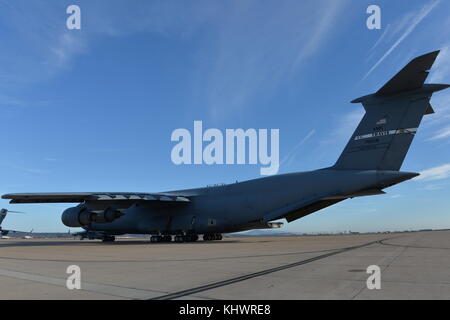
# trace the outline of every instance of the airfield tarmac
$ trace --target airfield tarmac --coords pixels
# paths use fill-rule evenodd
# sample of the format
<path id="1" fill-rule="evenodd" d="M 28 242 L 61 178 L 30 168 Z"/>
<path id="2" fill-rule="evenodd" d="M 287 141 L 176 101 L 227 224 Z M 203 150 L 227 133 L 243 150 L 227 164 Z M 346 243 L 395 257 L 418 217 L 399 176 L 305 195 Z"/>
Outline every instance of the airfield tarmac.
<path id="1" fill-rule="evenodd" d="M 314 236 L 244 237 L 225 238 L 221 241 L 165 244 L 151 243 L 145 239 L 119 239 L 113 243 L 103 243 L 99 241 L 46 239 L 19 240 L 15 239 L 0 240 L 0 299 L 450 299 L 450 231 L 426 231 L 405 233 Z M 66 270 L 69 265 L 78 265 L 81 269 L 81 290 L 67 290 L 66 285 Z M 366 284 L 368 276 L 366 269 L 369 265 L 378 265 L 381 269 L 381 290 L 368 290 Z"/>

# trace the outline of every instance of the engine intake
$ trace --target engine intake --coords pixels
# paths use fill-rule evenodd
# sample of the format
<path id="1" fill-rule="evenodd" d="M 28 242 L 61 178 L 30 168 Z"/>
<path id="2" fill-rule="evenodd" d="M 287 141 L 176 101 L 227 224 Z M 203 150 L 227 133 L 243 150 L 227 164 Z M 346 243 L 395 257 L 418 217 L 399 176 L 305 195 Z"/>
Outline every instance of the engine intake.
<path id="1" fill-rule="evenodd" d="M 96 210 L 92 211 L 85 207 L 81 206 L 76 207 L 68 208 L 63 213 L 61 218 L 64 225 L 71 227 L 82 227 L 94 222 L 97 223 L 106 223 L 111 222 L 119 218 L 124 215 L 121 211 L 113 208 L 108 208 L 104 210 Z"/>

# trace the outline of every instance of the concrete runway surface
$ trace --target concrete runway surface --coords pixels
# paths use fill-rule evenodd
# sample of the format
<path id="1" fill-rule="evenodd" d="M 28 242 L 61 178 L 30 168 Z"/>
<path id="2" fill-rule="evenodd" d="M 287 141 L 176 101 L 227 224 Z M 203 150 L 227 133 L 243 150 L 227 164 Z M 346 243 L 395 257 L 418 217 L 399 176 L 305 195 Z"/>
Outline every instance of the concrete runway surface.
<path id="1" fill-rule="evenodd" d="M 45 239 L 17 240 L 13 239 L 0 240 L 0 299 L 450 299 L 450 231 L 428 231 L 405 233 L 314 236 L 258 237 L 243 237 L 225 238 L 221 241 L 169 244 L 150 243 L 145 239 L 119 239 L 114 243 L 103 243 L 98 241 Z M 81 269 L 81 290 L 70 290 L 66 289 L 67 269 L 68 265 L 78 265 Z M 378 265 L 381 269 L 381 290 L 368 290 L 365 282 L 369 276 L 366 272 L 368 265 Z"/>

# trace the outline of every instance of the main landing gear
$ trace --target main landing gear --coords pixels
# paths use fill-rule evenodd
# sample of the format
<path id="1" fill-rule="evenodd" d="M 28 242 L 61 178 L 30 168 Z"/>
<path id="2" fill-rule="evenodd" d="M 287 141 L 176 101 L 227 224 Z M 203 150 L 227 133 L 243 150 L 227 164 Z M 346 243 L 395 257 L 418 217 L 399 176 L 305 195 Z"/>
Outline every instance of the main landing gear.
<path id="1" fill-rule="evenodd" d="M 198 235 L 194 234 L 187 234 L 185 235 L 176 235 L 173 239 L 174 241 L 178 243 L 185 242 L 194 242 L 198 240 L 199 239 Z M 150 241 L 150 242 L 154 243 L 171 242 L 172 240 L 172 236 L 168 235 L 159 235 L 157 236 L 151 236 Z"/>
<path id="2" fill-rule="evenodd" d="M 115 240 L 115 236 L 105 235 L 102 239 L 103 242 L 114 242 Z"/>
<path id="3" fill-rule="evenodd" d="M 203 240 L 206 241 L 222 240 L 222 235 L 220 234 L 204 234 L 203 236 Z"/>
<path id="4" fill-rule="evenodd" d="M 157 236 L 151 236 L 150 241 L 150 242 L 154 243 L 159 242 L 170 242 L 172 241 L 172 237 L 169 235 L 162 235 L 164 236 L 159 235 Z"/>
<path id="5" fill-rule="evenodd" d="M 188 242 L 194 242 L 198 240 L 199 240 L 199 236 L 196 234 L 181 234 L 174 237 L 173 236 L 173 241 L 177 243 Z M 158 235 L 154 236 L 150 236 L 150 242 L 154 243 L 158 243 L 171 242 L 172 240 L 172 236 L 168 235 Z M 221 234 L 211 233 L 213 234 L 204 234 L 203 236 L 203 240 L 206 241 L 211 241 L 222 240 L 222 237 L 223 238 Z"/>
<path id="6" fill-rule="evenodd" d="M 175 242 L 179 243 L 184 242 L 194 242 L 198 240 L 199 239 L 198 235 L 194 234 L 187 234 L 185 235 L 179 235 L 175 236 Z"/>

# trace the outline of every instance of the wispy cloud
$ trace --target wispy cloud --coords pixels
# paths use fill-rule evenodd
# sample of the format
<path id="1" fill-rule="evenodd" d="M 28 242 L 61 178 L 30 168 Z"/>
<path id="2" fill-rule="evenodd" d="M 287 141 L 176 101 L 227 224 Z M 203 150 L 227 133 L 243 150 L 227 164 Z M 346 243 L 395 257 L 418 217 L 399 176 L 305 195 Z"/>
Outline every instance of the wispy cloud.
<path id="1" fill-rule="evenodd" d="M 435 115 L 428 116 L 424 118 L 424 125 L 431 134 L 427 141 L 441 142 L 441 141 L 450 137 L 450 89 L 441 93 L 434 94 L 431 100 L 431 104 L 433 107 L 436 113 Z M 444 77 L 450 80 L 450 73 Z M 450 82 L 450 81 L 443 81 L 446 82 Z"/>
<path id="2" fill-rule="evenodd" d="M 2 53 L 7 59 L 0 60 L 0 86 L 6 87 L 12 83 L 37 82 L 56 75 L 70 67 L 77 56 L 89 52 L 92 45 L 99 37 L 119 37 L 137 33 L 150 33 L 165 37 L 189 38 L 201 34 L 200 40 L 202 49 L 198 54 L 198 74 L 192 82 L 195 90 L 198 86 L 199 105 L 207 106 L 210 117 L 218 119 L 225 115 L 233 114 L 245 106 L 262 92 L 270 92 L 276 88 L 282 79 L 301 68 L 308 58 L 327 44 L 327 40 L 337 31 L 336 22 L 346 11 L 349 1 L 322 0 L 319 5 L 314 1 L 303 1 L 287 0 L 282 3 L 232 0 L 225 4 L 220 1 L 198 1 L 185 3 L 177 1 L 141 1 L 136 4 L 131 4 L 120 1 L 109 1 L 107 11 L 101 1 L 90 1 L 81 3 L 82 29 L 74 31 L 65 29 L 66 10 L 64 2 L 28 1 L 18 0 L 13 2 L 0 2 L 0 19 L 10 29 L 14 30 L 14 38 L 9 39 Z M 205 36 L 205 25 L 209 30 Z M 95 18 L 87 20 L 89 16 Z"/>
<path id="3" fill-rule="evenodd" d="M 31 167 L 22 166 L 13 164 L 7 164 L 5 165 L 11 169 L 21 172 L 29 174 L 38 175 L 44 174 L 49 172 L 48 171 Z"/>
<path id="4" fill-rule="evenodd" d="M 342 11 L 345 10 L 345 4 L 341 1 L 327 1 L 329 2 L 323 5 L 326 9 L 321 12 L 321 17 L 317 19 L 318 23 L 308 33 L 308 39 L 300 49 L 298 54 L 294 62 L 294 68 L 299 66 L 305 59 L 319 49 L 320 47 L 329 35 L 336 21 L 339 17 Z"/>
<path id="5" fill-rule="evenodd" d="M 5 32 L 2 36 L 2 51 L 0 55 L 0 67 L 2 71 L 0 78 L 0 86 L 6 88 L 12 85 L 21 85 L 38 82 L 55 76 L 68 69 L 72 64 L 75 58 L 82 54 L 88 53 L 91 46 L 100 37 L 117 37 L 144 32 L 170 36 L 184 36 L 212 17 L 214 12 L 220 12 L 221 6 L 217 3 L 210 4 L 206 1 L 201 1 L 185 3 L 174 1 L 138 1 L 132 4 L 121 1 L 109 1 L 106 10 L 103 1 L 87 1 L 80 4 L 82 21 L 81 30 L 68 30 L 65 23 L 67 18 L 66 9 L 69 3 L 62 1 L 55 2 L 38 0 L 34 1 L 17 0 L 13 1 L 0 1 L 0 16 Z"/>
<path id="6" fill-rule="evenodd" d="M 434 64 L 433 69 L 429 78 L 429 82 L 436 83 L 438 83 L 444 81 L 450 82 L 449 76 L 450 74 L 450 45 L 446 45 L 448 46 L 442 47 L 440 52 Z"/>
<path id="7" fill-rule="evenodd" d="M 315 134 L 316 130 L 314 129 L 313 129 L 302 139 L 301 139 L 299 143 L 293 148 L 291 150 L 282 160 L 280 164 L 280 166 L 281 166 L 287 162 L 287 166 L 289 166 L 296 155 L 300 147 Z"/>
<path id="8" fill-rule="evenodd" d="M 2 71 L 0 86 L 7 89 L 11 86 L 23 85 L 47 79 L 68 67 L 72 57 L 82 52 L 86 48 L 87 33 L 80 31 L 69 31 L 65 25 L 66 14 L 63 2 L 53 3 L 42 1 L 33 1 L 33 2 L 17 0 L 13 2 L 0 2 L 0 18 L 7 31 L 11 29 L 15 32 L 1 34 L 4 45 L 2 51 L 2 57 L 0 64 Z"/>
<path id="9" fill-rule="evenodd" d="M 335 144 L 340 142 L 347 141 L 355 130 L 358 124 L 364 116 L 365 112 L 363 108 L 358 108 L 341 116 L 337 120 L 337 126 L 333 129 L 331 133 L 327 134 L 327 138 L 326 138 L 320 142 L 325 145 L 331 143 Z"/>
<path id="10" fill-rule="evenodd" d="M 439 166 L 424 170 L 420 172 L 420 176 L 419 176 L 413 179 L 420 181 L 420 180 L 425 181 L 438 180 L 445 179 L 449 177 L 450 177 L 450 163 L 448 163 Z"/>
<path id="11" fill-rule="evenodd" d="M 283 81 L 304 66 L 312 54 L 319 52 L 327 43 L 327 39 L 337 32 L 333 22 L 340 17 L 347 7 L 347 1 L 322 0 L 319 7 L 316 2 L 304 1 L 286 1 L 282 3 L 265 2 L 265 6 L 258 1 L 233 2 L 219 13 L 210 27 L 215 39 L 211 40 L 214 46 L 209 45 L 202 53 L 202 59 L 212 57 L 212 63 L 204 65 L 199 71 L 203 83 L 199 84 L 199 94 L 202 100 L 199 104 L 208 106 L 209 116 L 214 120 L 221 119 L 225 116 L 234 115 L 245 107 L 252 105 L 252 100 L 257 99 L 264 95 L 269 95 L 277 89 Z"/>
<path id="12" fill-rule="evenodd" d="M 71 31 L 72 33 L 65 32 L 59 35 L 59 39 L 54 45 L 50 47 L 50 51 L 52 54 L 52 59 L 47 62 L 54 65 L 55 67 L 60 68 L 67 66 L 67 64 L 73 56 L 81 53 L 86 50 L 86 43 L 78 37 Z"/>
<path id="13" fill-rule="evenodd" d="M 434 191 L 443 189 L 443 188 L 442 184 L 428 184 L 418 190 L 422 190 L 429 191 Z"/>
<path id="14" fill-rule="evenodd" d="M 439 130 L 434 136 L 427 140 L 438 140 L 450 137 L 450 125 Z"/>
<path id="15" fill-rule="evenodd" d="M 370 49 L 369 51 L 371 52 L 375 50 L 383 41 L 386 37 L 387 33 L 388 35 L 391 27 L 391 24 L 388 24 L 384 29 L 383 33 L 381 35 L 375 43 Z"/>
<path id="16" fill-rule="evenodd" d="M 411 34 L 414 30 L 430 13 L 442 0 L 433 0 L 424 6 L 415 14 L 413 19 L 409 19 L 407 26 L 406 24 L 406 29 L 403 33 L 387 51 L 383 55 L 369 70 L 362 79 L 363 80 L 369 76 L 404 40 Z"/>
<path id="17" fill-rule="evenodd" d="M 20 106 L 24 105 L 24 101 L 22 101 L 22 100 L 8 95 L 2 94 L 0 94 L 0 106 Z"/>

